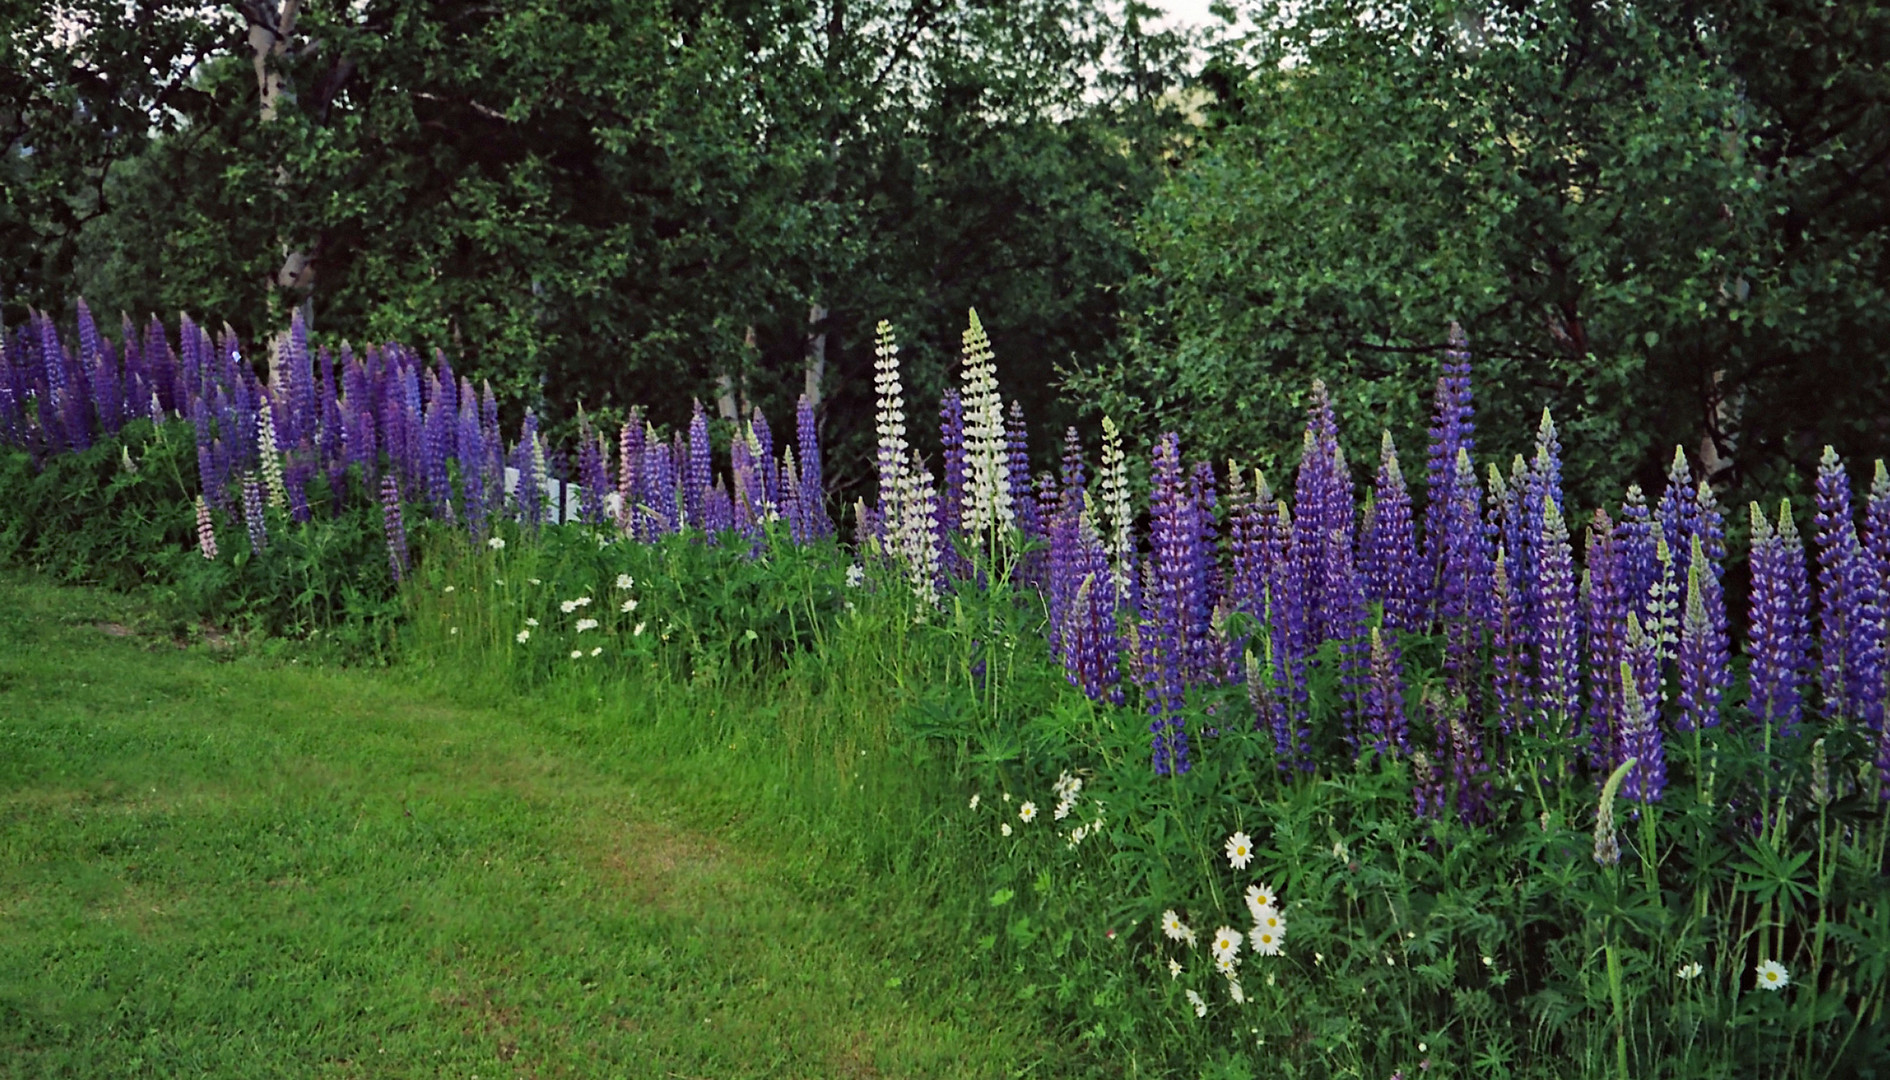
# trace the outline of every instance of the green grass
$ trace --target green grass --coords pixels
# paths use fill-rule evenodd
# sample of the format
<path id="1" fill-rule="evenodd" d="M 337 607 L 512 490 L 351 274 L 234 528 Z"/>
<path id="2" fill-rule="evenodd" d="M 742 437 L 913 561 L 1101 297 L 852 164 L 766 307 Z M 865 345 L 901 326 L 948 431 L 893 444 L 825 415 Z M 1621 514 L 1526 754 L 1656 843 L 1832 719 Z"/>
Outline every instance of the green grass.
<path id="1" fill-rule="evenodd" d="M 1049 1042 L 995 981 L 982 979 L 940 864 L 896 836 L 927 821 L 910 763 L 869 738 L 805 754 L 780 753 L 786 723 L 765 693 L 664 687 L 605 698 L 516 700 L 443 672 L 343 670 L 247 648 L 182 647 L 140 629 L 155 625 L 133 599 L 0 574 L 0 1076 L 1003 1076 L 1052 1070 Z"/>

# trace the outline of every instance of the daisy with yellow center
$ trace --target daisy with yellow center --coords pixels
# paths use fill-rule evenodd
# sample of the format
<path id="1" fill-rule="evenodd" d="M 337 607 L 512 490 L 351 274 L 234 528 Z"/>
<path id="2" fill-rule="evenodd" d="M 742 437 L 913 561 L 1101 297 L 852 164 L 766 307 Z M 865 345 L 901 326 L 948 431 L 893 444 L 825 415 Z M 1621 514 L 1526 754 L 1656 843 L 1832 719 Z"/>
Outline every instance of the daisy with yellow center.
<path id="1" fill-rule="evenodd" d="M 1249 935 L 1253 950 L 1257 955 L 1270 956 L 1280 955 L 1283 940 L 1281 935 L 1274 931 L 1263 927 L 1256 927 Z"/>
<path id="2" fill-rule="evenodd" d="M 1169 939 L 1178 941 L 1183 940 L 1188 936 L 1189 930 L 1173 909 L 1164 910 L 1161 921 L 1163 932 Z"/>
<path id="3" fill-rule="evenodd" d="M 1036 815 L 1037 809 L 1034 802 L 1026 801 L 1020 806 L 1019 813 L 1019 817 L 1024 823 L 1028 823 L 1032 821 Z"/>
<path id="4" fill-rule="evenodd" d="M 1225 846 L 1225 852 L 1233 868 L 1238 870 L 1246 868 L 1253 858 L 1253 847 L 1251 838 L 1243 831 L 1238 831 L 1228 837 Z"/>
<path id="5" fill-rule="evenodd" d="M 1267 884 L 1252 885 L 1246 890 L 1245 899 L 1250 911 L 1257 920 L 1262 909 L 1277 909 L 1279 901 L 1277 895 Z"/>
<path id="6" fill-rule="evenodd" d="M 1759 964 L 1755 970 L 1756 981 L 1759 988 L 1776 991 L 1782 989 L 1789 984 L 1789 976 L 1786 968 L 1776 960 L 1768 960 Z"/>
<path id="7" fill-rule="evenodd" d="M 1223 927 L 1216 930 L 1211 946 L 1213 954 L 1219 959 L 1232 960 L 1238 953 L 1241 942 L 1241 935 L 1230 927 Z"/>
<path id="8" fill-rule="evenodd" d="M 1283 936 L 1285 932 L 1284 920 L 1277 910 L 1269 907 L 1263 907 L 1255 915 L 1255 928 L 1269 929 L 1278 935 Z"/>

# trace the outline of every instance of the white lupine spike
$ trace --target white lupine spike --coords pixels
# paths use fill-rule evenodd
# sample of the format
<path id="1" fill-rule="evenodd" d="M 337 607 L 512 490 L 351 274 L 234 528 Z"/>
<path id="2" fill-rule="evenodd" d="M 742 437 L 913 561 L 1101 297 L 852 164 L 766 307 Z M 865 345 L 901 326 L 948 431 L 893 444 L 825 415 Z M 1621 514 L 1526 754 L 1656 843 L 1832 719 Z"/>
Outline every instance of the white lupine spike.
<path id="1" fill-rule="evenodd" d="M 890 532 L 896 530 L 903 516 L 900 503 L 905 487 L 903 475 L 907 465 L 907 446 L 903 395 L 897 355 L 898 349 L 891 324 L 882 319 L 876 326 L 875 388 L 878 398 L 877 421 L 880 492 L 879 496 L 884 528 Z"/>
<path id="2" fill-rule="evenodd" d="M 262 476 L 268 492 L 268 501 L 270 505 L 279 509 L 285 507 L 287 503 L 285 486 L 280 455 L 277 443 L 271 408 L 266 404 L 259 410 L 258 445 Z"/>
<path id="3" fill-rule="evenodd" d="M 965 530 L 976 537 L 989 531 L 1005 537 L 1015 520 L 1009 487 L 1007 438 L 1001 397 L 998 390 L 992 351 L 975 309 L 969 312 L 969 326 L 963 336 L 963 374 L 967 471 L 967 503 L 963 522 Z"/>
<path id="4" fill-rule="evenodd" d="M 914 450 L 900 475 L 902 487 L 899 501 L 904 510 L 895 535 L 900 560 L 906 571 L 911 587 L 925 609 L 935 608 L 939 602 L 935 584 L 939 573 L 939 554 L 935 530 L 937 499 L 931 475 Z"/>
<path id="5" fill-rule="evenodd" d="M 1107 524 L 1113 578 L 1118 598 L 1127 593 L 1133 558 L 1130 524 L 1132 518 L 1127 481 L 1126 457 L 1123 450 L 1121 432 L 1111 417 L 1105 416 L 1102 421 L 1104 438 L 1102 450 L 1101 485 L 1104 517 Z"/>

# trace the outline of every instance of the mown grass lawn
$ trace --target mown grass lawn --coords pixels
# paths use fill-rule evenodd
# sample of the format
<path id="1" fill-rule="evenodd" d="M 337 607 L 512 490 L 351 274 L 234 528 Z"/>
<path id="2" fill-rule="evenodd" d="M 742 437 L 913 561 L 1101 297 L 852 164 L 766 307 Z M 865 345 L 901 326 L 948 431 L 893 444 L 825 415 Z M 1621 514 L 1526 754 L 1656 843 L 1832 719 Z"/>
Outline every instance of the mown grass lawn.
<path id="1" fill-rule="evenodd" d="M 474 697 L 403 672 L 311 666 L 309 658 L 177 643 L 154 633 L 138 603 L 112 594 L 46 586 L 16 573 L 0 575 L 0 1076 L 1000 1076 L 1052 1068 L 1042 1035 L 976 972 L 950 921 L 917 885 L 850 856 L 844 844 L 802 842 L 843 828 L 771 809 L 790 774 L 740 747 L 745 722 L 725 696 L 624 709 Z"/>

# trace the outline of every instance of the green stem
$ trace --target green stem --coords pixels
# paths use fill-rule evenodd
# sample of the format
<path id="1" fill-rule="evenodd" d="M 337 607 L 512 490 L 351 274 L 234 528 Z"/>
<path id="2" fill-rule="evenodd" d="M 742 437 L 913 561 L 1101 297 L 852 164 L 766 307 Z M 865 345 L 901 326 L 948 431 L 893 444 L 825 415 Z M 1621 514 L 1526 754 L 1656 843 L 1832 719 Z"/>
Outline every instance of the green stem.
<path id="1" fill-rule="evenodd" d="M 1621 1080 L 1630 1080 L 1628 1057 L 1623 976 L 1616 947 L 1612 939 L 1612 929 L 1610 929 L 1608 942 L 1605 947 L 1606 960 L 1613 1007 L 1617 1063 Z"/>

